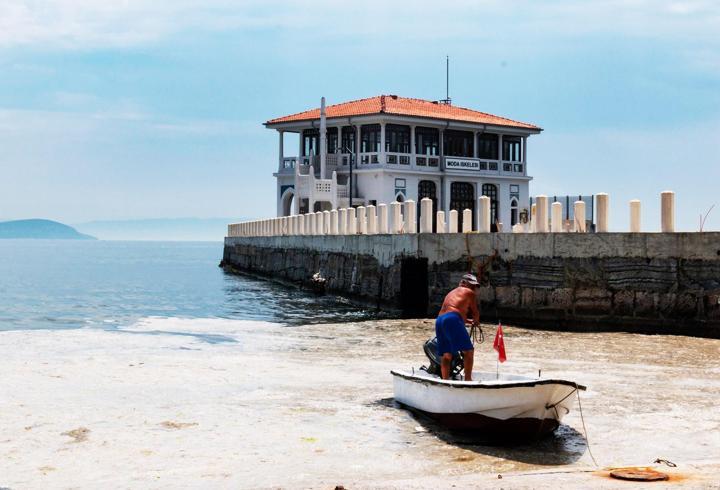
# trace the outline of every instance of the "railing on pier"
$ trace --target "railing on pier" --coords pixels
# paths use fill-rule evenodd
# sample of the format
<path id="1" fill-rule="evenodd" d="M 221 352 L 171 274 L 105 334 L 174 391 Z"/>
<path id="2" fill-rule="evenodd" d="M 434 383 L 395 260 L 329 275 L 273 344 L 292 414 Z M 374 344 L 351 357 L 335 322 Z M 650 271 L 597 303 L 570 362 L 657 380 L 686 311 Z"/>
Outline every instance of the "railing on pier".
<path id="1" fill-rule="evenodd" d="M 473 211 L 469 209 L 462 210 L 462 222 L 457 210 L 433 212 L 433 201 L 427 198 L 421 199 L 419 217 L 414 200 L 408 200 L 403 203 L 393 202 L 388 206 L 384 204 L 353 207 L 232 224 L 228 225 L 228 237 L 302 235 L 335 235 L 423 233 L 489 233 L 493 227 L 491 223 L 491 204 L 489 196 L 480 196 L 477 205 L 477 222 L 473 223 Z M 529 221 L 513 225 L 506 230 L 501 222 L 494 225 L 498 232 L 506 231 L 516 233 L 554 233 L 571 232 L 584 233 L 588 231 L 586 217 L 586 203 L 583 199 L 573 202 L 572 221 L 563 218 L 563 203 L 558 201 L 550 203 L 546 195 L 535 196 L 530 212 Z M 674 232 L 674 191 L 664 191 L 661 195 L 661 232 Z M 609 232 L 609 197 L 606 193 L 595 194 L 594 210 L 597 220 L 595 232 Z M 640 201 L 633 200 L 629 202 L 630 218 L 630 232 L 640 232 Z M 325 181 L 317 180 L 315 192 L 333 192 L 326 188 Z M 344 197 L 348 191 L 347 185 L 337 185 L 337 196 Z"/>

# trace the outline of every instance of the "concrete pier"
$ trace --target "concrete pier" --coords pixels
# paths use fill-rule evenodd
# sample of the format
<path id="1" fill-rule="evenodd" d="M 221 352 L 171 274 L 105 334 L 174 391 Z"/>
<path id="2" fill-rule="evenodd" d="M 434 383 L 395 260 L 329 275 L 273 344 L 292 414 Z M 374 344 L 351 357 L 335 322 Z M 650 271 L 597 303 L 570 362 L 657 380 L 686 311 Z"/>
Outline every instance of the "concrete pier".
<path id="1" fill-rule="evenodd" d="M 699 233 L 552 233 L 536 234 L 518 233 L 422 234 L 326 236 L 321 240 L 307 236 L 239 237 L 226 238 L 223 264 L 229 268 L 305 284 L 316 271 L 328 278 L 327 289 L 374 304 L 399 309 L 412 316 L 432 316 L 436 314 L 444 296 L 469 269 L 468 249 L 475 263 L 480 263 L 497 250 L 498 256 L 491 264 L 478 294 L 485 321 L 500 319 L 520 325 L 568 329 L 601 328 L 660 333 L 684 333 L 693 335 L 720 336 L 720 232 Z"/>

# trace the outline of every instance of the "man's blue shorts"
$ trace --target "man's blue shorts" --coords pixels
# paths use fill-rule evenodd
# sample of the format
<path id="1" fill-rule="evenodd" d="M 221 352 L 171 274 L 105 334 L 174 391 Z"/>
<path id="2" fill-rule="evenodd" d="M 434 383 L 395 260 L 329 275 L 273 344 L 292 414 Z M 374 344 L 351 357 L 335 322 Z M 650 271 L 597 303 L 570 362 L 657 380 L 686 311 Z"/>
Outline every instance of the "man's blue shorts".
<path id="1" fill-rule="evenodd" d="M 466 329 L 464 321 L 460 314 L 456 312 L 449 312 L 438 317 L 435 326 L 438 350 L 438 356 L 448 353 L 454 354 L 459 351 L 473 350 L 473 346 L 469 335 Z"/>

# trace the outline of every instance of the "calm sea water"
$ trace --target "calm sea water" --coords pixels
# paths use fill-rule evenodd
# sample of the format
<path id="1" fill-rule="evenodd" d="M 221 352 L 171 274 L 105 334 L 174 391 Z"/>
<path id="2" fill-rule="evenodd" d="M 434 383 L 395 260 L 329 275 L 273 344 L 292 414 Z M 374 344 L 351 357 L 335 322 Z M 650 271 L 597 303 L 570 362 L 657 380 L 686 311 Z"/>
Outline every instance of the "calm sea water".
<path id="1" fill-rule="evenodd" d="M 200 242 L 143 242 L 40 240 L 0 240 L 0 330 L 77 328 L 88 327 L 111 328 L 130 324 L 140 318 L 152 316 L 198 318 L 221 318 L 268 321 L 289 324 L 359 320 L 373 318 L 375 311 L 353 305 L 340 298 L 332 296 L 319 297 L 304 291 L 245 276 L 225 274 L 218 266 L 222 253 L 222 243 Z"/>

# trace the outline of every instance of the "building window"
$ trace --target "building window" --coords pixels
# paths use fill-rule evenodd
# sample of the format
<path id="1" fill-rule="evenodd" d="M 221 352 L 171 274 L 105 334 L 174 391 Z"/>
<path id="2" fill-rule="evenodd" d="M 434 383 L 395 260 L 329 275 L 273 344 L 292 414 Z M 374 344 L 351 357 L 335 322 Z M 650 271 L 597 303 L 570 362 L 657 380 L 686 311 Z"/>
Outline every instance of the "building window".
<path id="1" fill-rule="evenodd" d="M 387 124 L 385 129 L 386 149 L 387 152 L 398 153 L 410 153 L 410 127 L 401 125 Z"/>
<path id="2" fill-rule="evenodd" d="M 497 224 L 498 220 L 498 215 L 499 211 L 498 206 L 498 195 L 497 186 L 490 184 L 482 184 L 482 195 L 490 198 L 490 204 L 491 224 Z"/>
<path id="3" fill-rule="evenodd" d="M 341 153 L 347 153 L 348 148 L 352 153 L 356 152 L 355 142 L 356 136 L 356 129 L 351 126 L 343 126 L 341 133 Z"/>
<path id="4" fill-rule="evenodd" d="M 327 131 L 327 153 L 335 153 L 338 148 L 338 132 L 336 128 L 329 128 Z"/>
<path id="5" fill-rule="evenodd" d="M 511 226 L 513 226 L 518 223 L 518 202 L 516 199 L 512 199 L 511 202 Z"/>
<path id="6" fill-rule="evenodd" d="M 378 152 L 380 147 L 380 134 L 381 130 L 379 124 L 373 124 L 369 125 L 363 125 L 361 128 L 361 153 L 371 153 Z"/>
<path id="7" fill-rule="evenodd" d="M 503 161 L 511 161 L 518 162 L 522 160 L 521 155 L 521 148 L 522 138 L 518 136 L 503 136 Z"/>
<path id="8" fill-rule="evenodd" d="M 515 184 L 511 184 L 510 187 L 510 197 L 519 199 L 519 185 Z"/>
<path id="9" fill-rule="evenodd" d="M 478 135 L 478 156 L 483 159 L 498 160 L 498 135 L 490 133 L 483 133 Z"/>
<path id="10" fill-rule="evenodd" d="M 475 217 L 475 198 L 474 187 L 471 183 L 465 182 L 451 182 L 450 210 L 458 210 L 458 230 L 462 230 L 463 220 L 463 212 L 466 208 L 472 210 L 472 222 L 474 222 Z"/>
<path id="11" fill-rule="evenodd" d="M 396 178 L 395 181 L 395 187 L 398 188 L 405 189 L 406 187 L 406 179 L 402 178 Z"/>
<path id="12" fill-rule="evenodd" d="M 434 128 L 422 127 L 415 127 L 415 137 L 416 153 L 420 155 L 439 156 L 439 130 Z"/>
<path id="13" fill-rule="evenodd" d="M 473 157 L 473 133 L 466 131 L 446 130 L 444 133 L 444 155 L 460 157 Z"/>
<path id="14" fill-rule="evenodd" d="M 310 156 L 319 154 L 319 129 L 307 129 L 303 131 L 303 156 Z"/>

